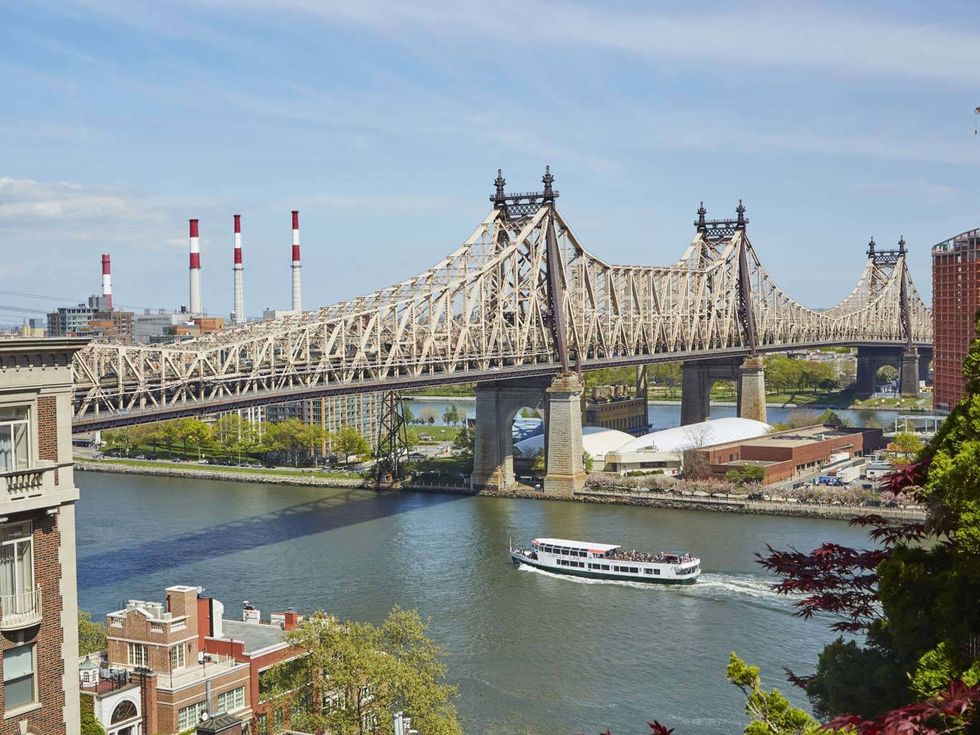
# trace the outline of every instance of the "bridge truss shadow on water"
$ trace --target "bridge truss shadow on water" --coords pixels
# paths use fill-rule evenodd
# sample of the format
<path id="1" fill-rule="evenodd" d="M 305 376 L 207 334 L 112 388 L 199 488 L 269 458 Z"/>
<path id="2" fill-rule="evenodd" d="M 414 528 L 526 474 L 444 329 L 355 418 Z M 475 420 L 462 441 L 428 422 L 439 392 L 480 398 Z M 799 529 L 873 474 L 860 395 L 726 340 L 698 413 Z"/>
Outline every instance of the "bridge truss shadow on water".
<path id="1" fill-rule="evenodd" d="M 428 508 L 464 498 L 460 495 L 411 495 L 412 500 L 405 502 L 406 496 L 362 490 L 350 490 L 262 514 L 229 521 L 185 533 L 150 540 L 127 546 L 116 546 L 78 559 L 78 587 L 83 588 L 101 586 L 181 567 L 191 564 L 363 523 L 424 507 Z"/>

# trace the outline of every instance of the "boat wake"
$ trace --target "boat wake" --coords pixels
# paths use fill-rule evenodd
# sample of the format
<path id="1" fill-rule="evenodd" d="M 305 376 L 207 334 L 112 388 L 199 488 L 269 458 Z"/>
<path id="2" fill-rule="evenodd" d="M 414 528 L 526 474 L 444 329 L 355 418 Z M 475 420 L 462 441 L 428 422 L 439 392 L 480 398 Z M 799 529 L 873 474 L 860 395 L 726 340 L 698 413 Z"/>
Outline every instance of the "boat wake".
<path id="1" fill-rule="evenodd" d="M 701 575 L 697 582 L 687 585 L 670 585 L 621 580 L 593 579 L 555 573 L 520 563 L 518 569 L 548 577 L 574 583 L 588 585 L 609 585 L 677 594 L 713 597 L 738 597 L 777 602 L 782 602 L 788 606 L 801 596 L 777 594 L 771 587 L 771 582 L 763 577 L 747 574 L 733 574 L 706 572 Z"/>

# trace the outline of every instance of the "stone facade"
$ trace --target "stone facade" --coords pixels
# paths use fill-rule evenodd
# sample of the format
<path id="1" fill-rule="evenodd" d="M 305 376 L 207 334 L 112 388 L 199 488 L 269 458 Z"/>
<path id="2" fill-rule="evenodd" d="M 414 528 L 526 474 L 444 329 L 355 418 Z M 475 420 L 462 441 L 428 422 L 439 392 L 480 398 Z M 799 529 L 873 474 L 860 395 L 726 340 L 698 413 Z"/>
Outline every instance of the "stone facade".
<path id="1" fill-rule="evenodd" d="M 557 376 L 547 390 L 548 410 L 546 454 L 546 474 L 543 485 L 546 494 L 570 495 L 585 488 L 586 474 L 584 470 L 581 417 L 581 404 L 582 384 L 576 374 Z"/>
<path id="2" fill-rule="evenodd" d="M 751 419 L 765 423 L 767 422 L 767 413 L 763 357 L 756 355 L 745 358 L 739 369 L 739 395 L 738 414 L 740 418 Z"/>
<path id="3" fill-rule="evenodd" d="M 74 664 L 78 654 L 74 502 L 79 498 L 73 479 L 71 452 L 71 358 L 85 340 L 57 339 L 18 339 L 0 342 L 0 409 L 6 417 L 26 422 L 26 439 L 16 443 L 20 450 L 8 453 L 0 472 L 0 530 L 6 542 L 30 543 L 30 568 L 18 566 L 18 589 L 0 588 L 0 649 L 12 657 L 11 649 L 22 649 L 16 670 L 5 671 L 0 689 L 0 735 L 78 735 L 80 727 L 78 680 Z M 13 705 L 6 689 L 17 686 L 19 704 Z M 11 454 L 19 454 L 19 460 L 10 460 Z"/>

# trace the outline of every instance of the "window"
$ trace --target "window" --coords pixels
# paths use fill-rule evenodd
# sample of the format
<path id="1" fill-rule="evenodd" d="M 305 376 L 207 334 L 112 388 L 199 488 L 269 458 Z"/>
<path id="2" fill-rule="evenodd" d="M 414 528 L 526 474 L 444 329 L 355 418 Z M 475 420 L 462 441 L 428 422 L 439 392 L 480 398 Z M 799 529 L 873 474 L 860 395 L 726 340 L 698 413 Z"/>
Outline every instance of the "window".
<path id="1" fill-rule="evenodd" d="M 372 710 L 363 714 L 361 720 L 363 730 L 370 732 L 377 730 L 379 726 L 379 720 L 378 713 Z"/>
<path id="2" fill-rule="evenodd" d="M 216 712 L 218 713 L 235 711 L 244 707 L 245 697 L 245 686 L 222 693 L 217 696 L 217 701 Z"/>
<path id="3" fill-rule="evenodd" d="M 30 522 L 6 525 L 0 528 L 0 595 L 13 597 L 4 601 L 4 613 L 24 613 L 33 611 L 33 597 L 31 593 L 34 585 L 32 543 L 32 527 Z"/>
<path id="4" fill-rule="evenodd" d="M 170 658 L 170 669 L 172 670 L 184 667 L 186 665 L 184 644 L 181 643 L 170 648 L 169 654 Z"/>
<path id="5" fill-rule="evenodd" d="M 120 723 L 137 716 L 138 713 L 135 704 L 129 700 L 124 700 L 118 704 L 112 713 L 110 722 L 113 724 Z"/>
<path id="6" fill-rule="evenodd" d="M 129 666 L 140 667 L 147 667 L 147 650 L 145 644 L 133 643 L 127 643 L 127 658 Z"/>
<path id="7" fill-rule="evenodd" d="M 4 705 L 7 711 L 36 702 L 35 677 L 35 643 L 6 650 L 3 655 L 4 693 Z"/>
<path id="8" fill-rule="evenodd" d="M 28 468 L 31 463 L 29 420 L 28 410 L 25 406 L 16 408 L 0 408 L 0 473 Z"/>
<path id="9" fill-rule="evenodd" d="M 199 702 L 180 709 L 178 713 L 178 731 L 182 732 L 198 725 L 200 718 L 200 714 L 206 710 L 207 702 L 203 700 Z"/>
<path id="10" fill-rule="evenodd" d="M 259 714 L 257 718 L 258 724 L 258 735 L 268 735 L 268 729 L 267 714 Z"/>

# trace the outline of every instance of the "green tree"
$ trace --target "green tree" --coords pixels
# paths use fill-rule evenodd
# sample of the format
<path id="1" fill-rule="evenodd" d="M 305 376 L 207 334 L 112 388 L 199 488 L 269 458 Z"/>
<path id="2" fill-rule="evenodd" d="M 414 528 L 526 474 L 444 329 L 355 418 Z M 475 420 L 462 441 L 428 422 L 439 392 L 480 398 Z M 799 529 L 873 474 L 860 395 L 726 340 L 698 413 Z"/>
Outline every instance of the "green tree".
<path id="1" fill-rule="evenodd" d="M 463 459 L 471 462 L 474 454 L 475 440 L 475 432 L 476 431 L 464 426 L 457 433 L 454 438 L 452 446 L 453 452 Z"/>
<path id="2" fill-rule="evenodd" d="M 306 653 L 301 668 L 287 661 L 270 668 L 266 681 L 277 706 L 294 710 L 291 727 L 314 732 L 328 731 L 337 735 L 363 735 L 373 729 L 366 723 L 373 712 L 378 717 L 383 732 L 392 732 L 391 712 L 402 710 L 411 716 L 415 727 L 428 735 L 457 735 L 461 733 L 453 703 L 456 689 L 444 683 L 445 671 L 441 650 L 427 637 L 425 625 L 418 613 L 394 608 L 381 627 L 358 621 L 341 622 L 321 612 L 305 617 L 299 626 L 285 634 L 287 643 Z M 312 697 L 312 701 L 326 705 L 310 707 L 296 706 Z"/>
<path id="3" fill-rule="evenodd" d="M 406 424 L 410 425 L 415 423 L 415 416 L 407 402 L 408 401 L 403 400 L 401 405 L 402 413 L 402 417 Z"/>
<path id="4" fill-rule="evenodd" d="M 730 470 L 725 473 L 725 479 L 729 482 L 740 485 L 763 482 L 765 477 L 765 470 L 763 466 L 759 465 L 746 465 Z"/>
<path id="5" fill-rule="evenodd" d="M 201 420 L 193 418 L 186 418 L 177 420 L 177 439 L 183 446 L 185 454 L 189 452 L 189 447 L 193 446 L 197 451 L 198 459 L 201 459 L 203 455 L 203 449 L 211 444 L 211 428 Z"/>
<path id="6" fill-rule="evenodd" d="M 94 698 L 92 694 L 80 694 L 80 729 L 81 735 L 106 735 L 105 730 L 95 717 L 94 710 Z"/>
<path id="7" fill-rule="evenodd" d="M 913 432 L 903 431 L 896 434 L 888 445 L 896 452 L 908 458 L 913 458 L 923 449 L 924 445 L 920 437 Z"/>
<path id="8" fill-rule="evenodd" d="M 877 372 L 877 380 L 882 383 L 889 383 L 897 381 L 899 377 L 899 370 L 895 367 L 891 365 L 883 365 Z"/>
<path id="9" fill-rule="evenodd" d="M 456 426 L 460 421 L 460 414 L 456 404 L 450 404 L 445 410 L 443 414 L 443 423 L 449 426 Z"/>
<path id="10" fill-rule="evenodd" d="M 78 610 L 78 635 L 79 655 L 84 656 L 90 653 L 100 652 L 106 648 L 106 629 L 103 625 L 92 620 L 92 616 L 89 612 L 82 610 Z"/>
<path id="11" fill-rule="evenodd" d="M 850 712 L 867 718 L 908 703 L 956 679 L 968 679 L 980 666 L 975 645 L 980 628 L 980 497 L 980 355 L 980 340 L 974 340 L 963 365 L 967 393 L 946 419 L 928 445 L 917 452 L 917 461 L 900 475 L 913 483 L 911 490 L 927 506 L 928 514 L 924 530 L 932 539 L 925 545 L 916 537 L 898 537 L 876 569 L 874 594 L 880 610 L 869 624 L 863 642 L 839 639 L 827 646 L 820 655 L 816 674 L 807 682 L 807 692 L 818 714 L 829 717 Z M 910 437 L 908 449 L 916 449 Z"/>
<path id="12" fill-rule="evenodd" d="M 828 426 L 839 427 L 846 427 L 848 422 L 831 409 L 827 408 L 818 416 L 818 422 Z"/>
<path id="13" fill-rule="evenodd" d="M 587 473 L 591 473 L 593 469 L 594 463 L 594 459 L 590 453 L 583 450 L 582 458 L 584 471 Z"/>
<path id="14" fill-rule="evenodd" d="M 743 692 L 746 702 L 745 709 L 752 719 L 743 731 L 746 735 L 819 735 L 826 732 L 821 725 L 803 710 L 793 707 L 787 699 L 777 690 L 766 691 L 762 685 L 759 668 L 746 664 L 732 652 L 726 671 L 726 678 Z"/>
<path id="15" fill-rule="evenodd" d="M 348 464 L 352 455 L 367 455 L 370 451 L 370 444 L 353 426 L 344 426 L 337 431 L 330 435 L 330 446 L 332 451 L 338 452 L 344 455 L 344 463 Z"/>

